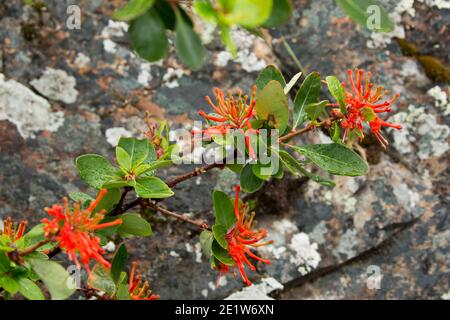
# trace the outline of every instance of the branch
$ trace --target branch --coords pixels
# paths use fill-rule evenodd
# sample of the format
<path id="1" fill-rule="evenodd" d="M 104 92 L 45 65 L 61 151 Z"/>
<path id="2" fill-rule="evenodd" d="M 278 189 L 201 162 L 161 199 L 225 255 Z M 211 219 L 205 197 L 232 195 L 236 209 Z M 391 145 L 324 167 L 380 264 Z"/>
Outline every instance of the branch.
<path id="1" fill-rule="evenodd" d="M 29 254 L 33 252 L 40 247 L 50 242 L 50 240 L 49 239 L 45 239 L 19 252 L 20 257 L 21 256 L 24 256 Z"/>
<path id="2" fill-rule="evenodd" d="M 223 168 L 225 164 L 219 164 L 215 163 L 202 167 L 196 168 L 193 170 L 168 181 L 166 184 L 171 188 L 175 186 L 179 183 L 194 177 L 201 175 L 214 168 Z M 146 199 L 139 197 L 127 204 L 123 205 L 123 201 L 127 192 L 125 189 L 122 195 L 120 202 L 115 206 L 113 210 L 108 213 L 108 216 L 116 216 L 121 214 L 136 206 L 143 204 Z"/>
<path id="3" fill-rule="evenodd" d="M 170 211 L 163 207 L 153 202 L 150 202 L 150 206 L 154 209 L 162 213 L 163 214 L 173 217 L 177 219 L 197 226 L 203 229 L 207 230 L 211 230 L 210 226 L 204 221 L 202 220 L 195 220 L 191 219 L 185 214 L 180 214 Z"/>
<path id="4" fill-rule="evenodd" d="M 320 122 L 316 125 L 310 124 L 306 127 L 299 130 L 294 131 L 284 136 L 279 138 L 280 143 L 281 142 L 284 142 L 296 136 L 310 131 L 316 128 L 316 127 L 329 126 L 330 126 L 333 120 L 335 120 L 335 118 L 329 118 L 331 119 L 327 119 Z"/>
<path id="5" fill-rule="evenodd" d="M 226 165 L 223 164 L 219 164 L 215 163 L 203 167 L 197 168 L 192 171 L 186 173 L 171 180 L 167 182 L 168 187 L 173 187 L 177 185 L 179 183 L 194 177 L 201 175 L 206 172 L 214 168 L 219 168 L 224 169 L 222 168 Z"/>

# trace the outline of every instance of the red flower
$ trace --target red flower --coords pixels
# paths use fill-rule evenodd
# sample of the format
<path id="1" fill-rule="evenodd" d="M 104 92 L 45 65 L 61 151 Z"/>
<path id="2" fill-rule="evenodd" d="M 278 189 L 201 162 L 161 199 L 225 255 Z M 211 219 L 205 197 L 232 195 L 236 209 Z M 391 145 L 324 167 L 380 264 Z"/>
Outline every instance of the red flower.
<path id="1" fill-rule="evenodd" d="M 137 266 L 137 262 L 133 260 L 132 264 L 132 268 L 130 273 L 129 284 L 129 290 L 130 296 L 132 300 L 157 300 L 161 296 L 153 294 L 151 290 L 149 290 L 149 285 L 147 281 L 141 282 L 140 276 L 138 275 L 135 276 Z"/>
<path id="2" fill-rule="evenodd" d="M 13 220 L 9 217 L 3 220 L 3 230 L 0 234 L 8 236 L 11 242 L 14 242 L 20 239 L 23 236 L 27 223 L 28 225 L 27 221 L 23 220 L 17 225 L 14 225 Z"/>
<path id="3" fill-rule="evenodd" d="M 219 123 L 215 125 L 208 128 L 208 129 L 199 131 L 193 130 L 193 133 L 200 132 L 209 136 L 218 134 L 219 135 L 225 135 L 231 130 L 244 130 L 245 142 L 251 158 L 255 158 L 254 151 L 250 143 L 250 138 L 247 134 L 251 132 L 256 133 L 258 132 L 252 128 L 250 121 L 256 115 L 256 111 L 254 110 L 256 103 L 256 86 L 253 86 L 249 104 L 247 104 L 248 96 L 239 91 L 238 95 L 236 100 L 231 94 L 226 96 L 218 87 L 213 90 L 217 102 L 217 106 L 213 103 L 209 96 L 205 96 L 207 101 L 218 115 L 208 115 L 203 110 L 199 110 L 199 115 L 206 119 Z"/>
<path id="4" fill-rule="evenodd" d="M 352 70 L 348 70 L 350 85 L 345 94 L 346 109 L 347 113 L 341 123 L 341 125 L 345 130 L 343 142 L 349 130 L 357 130 L 361 140 L 364 136 L 363 131 L 363 122 L 368 122 L 373 133 L 384 148 L 388 143 L 381 133 L 381 127 L 389 127 L 397 129 L 401 129 L 401 125 L 382 121 L 378 116 L 378 114 L 392 111 L 391 106 L 400 95 L 396 93 L 390 100 L 382 102 L 379 101 L 388 93 L 382 86 L 378 86 L 376 90 L 373 89 L 375 85 L 371 81 L 371 72 L 367 72 L 363 84 L 364 70 L 360 69 L 356 69 L 355 74 L 355 80 Z M 345 83 L 341 84 L 346 87 Z"/>
<path id="5" fill-rule="evenodd" d="M 91 214 L 107 191 L 106 189 L 102 189 L 99 193 L 98 197 L 93 201 L 87 209 L 81 211 L 79 202 L 75 204 L 72 211 L 70 210 L 67 198 L 64 198 L 64 208 L 58 205 L 54 205 L 50 208 L 45 209 L 53 219 L 50 220 L 45 218 L 40 221 L 45 224 L 44 228 L 45 236 L 53 241 L 59 242 L 59 247 L 66 252 L 70 260 L 75 262 L 78 268 L 80 267 L 77 253 L 89 274 L 90 273 L 89 264 L 91 259 L 96 260 L 106 268 L 110 268 L 110 263 L 103 258 L 105 251 L 100 245 L 100 238 L 93 233 L 98 230 L 118 225 L 122 223 L 121 219 L 106 223 L 100 223 L 104 217 L 104 210 Z"/>
<path id="6" fill-rule="evenodd" d="M 267 264 L 271 264 L 269 260 L 258 257 L 250 250 L 250 247 L 258 247 L 273 243 L 270 241 L 262 243 L 257 243 L 265 238 L 267 233 L 265 229 L 258 231 L 251 230 L 254 213 L 247 217 L 246 218 L 247 209 L 247 205 L 243 204 L 239 205 L 239 195 L 240 187 L 236 185 L 236 195 L 234 203 L 234 210 L 236 218 L 235 226 L 227 233 L 225 237 L 227 241 L 229 254 L 234 261 L 242 278 L 247 285 L 252 285 L 246 274 L 245 270 L 245 266 L 248 266 L 252 271 L 256 270 L 255 266 L 250 262 L 249 257 Z M 219 268 L 219 280 L 221 275 L 229 271 L 229 267 L 225 265 L 221 265 Z"/>

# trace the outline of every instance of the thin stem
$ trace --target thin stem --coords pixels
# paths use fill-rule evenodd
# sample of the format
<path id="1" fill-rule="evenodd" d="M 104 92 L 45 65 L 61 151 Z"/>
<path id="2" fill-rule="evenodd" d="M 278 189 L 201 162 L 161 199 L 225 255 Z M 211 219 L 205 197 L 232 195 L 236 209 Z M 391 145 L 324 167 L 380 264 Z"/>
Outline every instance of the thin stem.
<path id="1" fill-rule="evenodd" d="M 21 256 L 24 256 L 29 254 L 35 251 L 40 247 L 50 242 L 50 240 L 49 239 L 45 239 L 19 252 L 20 257 Z"/>
<path id="2" fill-rule="evenodd" d="M 284 46 L 287 52 L 291 57 L 301 72 L 305 75 L 306 75 L 306 71 L 307 71 L 303 66 L 295 54 L 293 50 L 283 35 L 282 39 Z"/>
<path id="3" fill-rule="evenodd" d="M 168 181 L 166 184 L 171 188 L 175 186 L 179 183 L 194 177 L 201 175 L 214 168 L 223 168 L 225 164 L 219 164 L 215 163 L 203 167 L 197 168 L 193 170 Z M 130 203 L 123 205 L 123 204 L 115 206 L 113 210 L 108 213 L 109 216 L 116 216 L 121 214 L 136 206 L 143 204 L 146 199 L 138 197 Z M 125 198 L 123 194 L 122 193 L 122 197 Z"/>
<path id="4" fill-rule="evenodd" d="M 329 118 L 331 119 L 327 119 L 320 122 L 316 125 L 313 125 L 311 124 L 306 127 L 299 130 L 294 131 L 284 136 L 279 138 L 280 143 L 281 142 L 284 142 L 296 136 L 310 131 L 317 127 L 321 127 L 327 125 L 329 126 L 334 119 L 335 118 Z"/>
<path id="5" fill-rule="evenodd" d="M 203 167 L 197 168 L 192 171 L 188 172 L 173 179 L 168 181 L 166 184 L 170 187 L 174 187 L 175 186 L 179 183 L 194 177 L 201 175 L 214 168 L 223 168 L 225 164 L 219 164 L 215 163 Z"/>
<path id="6" fill-rule="evenodd" d="M 211 230 L 210 226 L 204 221 L 202 220 L 195 220 L 191 219 L 184 214 L 180 214 L 170 211 L 163 207 L 155 203 L 150 203 L 150 206 L 154 209 L 162 213 L 163 214 L 173 217 L 177 219 L 197 226 L 203 229 L 207 230 Z"/>

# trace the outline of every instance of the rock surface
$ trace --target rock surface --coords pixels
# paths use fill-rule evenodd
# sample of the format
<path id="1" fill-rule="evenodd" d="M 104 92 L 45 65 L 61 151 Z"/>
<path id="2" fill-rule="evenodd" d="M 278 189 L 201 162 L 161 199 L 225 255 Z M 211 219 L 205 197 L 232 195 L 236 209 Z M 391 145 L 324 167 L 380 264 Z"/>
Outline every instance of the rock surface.
<path id="1" fill-rule="evenodd" d="M 279 30 L 271 30 L 271 47 L 241 30 L 232 35 L 239 41 L 238 59 L 234 62 L 216 39 L 212 27 L 204 25 L 203 40 L 209 48 L 208 63 L 196 73 L 183 67 L 172 52 L 169 58 L 158 63 L 148 63 L 135 56 L 127 44 L 125 24 L 111 21 L 109 16 L 121 2 L 46 0 L 46 9 L 40 13 L 16 0 L 0 3 L 0 161 L 0 217 L 11 216 L 36 222 L 44 216 L 43 208 L 59 201 L 70 192 L 88 190 L 77 175 L 74 158 L 83 153 L 98 153 L 113 158 L 118 134 L 140 136 L 144 128 L 144 115 L 146 110 L 157 117 L 168 119 L 173 127 L 189 127 L 198 118 L 197 109 L 206 105 L 203 99 L 213 87 L 250 89 L 260 69 L 270 63 L 276 63 L 288 76 L 297 73 L 298 68 L 286 50 L 282 38 L 289 43 L 305 71 L 316 70 L 325 75 L 334 74 L 343 79 L 347 68 L 359 66 L 372 70 L 380 84 L 402 94 L 392 119 L 404 124 L 404 130 L 387 133 L 391 144 L 385 153 L 370 137 L 362 142 L 371 166 L 368 176 L 358 178 L 333 177 L 337 185 L 333 191 L 302 178 L 288 177 L 281 181 L 269 182 L 251 198 L 256 202 L 259 224 L 267 228 L 274 245 L 260 250 L 260 254 L 273 260 L 270 266 L 258 266 L 258 273 L 250 273 L 256 287 L 270 277 L 281 284 L 258 287 L 254 295 L 288 299 L 417 299 L 441 299 L 450 297 L 450 236 L 448 170 L 449 146 L 449 84 L 432 75 L 422 55 L 432 56 L 448 67 L 450 29 L 444 27 L 449 24 L 450 10 L 440 7 L 440 1 L 384 1 L 397 16 L 399 32 L 420 49 L 421 56 L 405 56 L 402 45 L 392 37 L 382 38 L 356 26 L 338 9 L 332 0 L 294 1 L 297 9 L 289 23 Z M 157 215 L 152 218 L 154 234 L 151 238 L 125 240 L 134 258 L 139 259 L 154 290 L 164 299 L 212 299 L 241 296 L 242 282 L 231 277 L 223 278 L 216 289 L 217 272 L 211 270 L 200 249 L 197 229 Z M 236 176 L 231 172 L 217 170 L 175 187 L 176 196 L 165 203 L 170 208 L 212 221 L 211 190 L 236 183 Z M 81 30 L 69 30 L 66 25 L 66 7 L 70 4 L 80 5 L 82 14 Z M 165 178 L 193 168 L 187 165 L 161 170 Z M 318 141 L 317 133 L 302 137 L 303 141 Z"/>

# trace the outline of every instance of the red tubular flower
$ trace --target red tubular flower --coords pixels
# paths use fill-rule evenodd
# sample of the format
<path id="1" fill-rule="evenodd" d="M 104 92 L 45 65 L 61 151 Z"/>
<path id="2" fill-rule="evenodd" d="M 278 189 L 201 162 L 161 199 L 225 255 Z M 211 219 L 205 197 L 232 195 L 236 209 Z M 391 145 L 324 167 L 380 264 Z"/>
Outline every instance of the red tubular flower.
<path id="1" fill-rule="evenodd" d="M 25 229 L 27 225 L 27 221 L 23 220 L 17 225 L 14 224 L 13 220 L 9 217 L 7 217 L 3 222 L 3 230 L 0 234 L 4 234 L 4 235 L 8 236 L 12 243 L 18 240 L 23 236 Z"/>
<path id="2" fill-rule="evenodd" d="M 99 193 L 98 197 L 93 201 L 87 209 L 81 211 L 79 202 L 73 206 L 73 210 L 70 209 L 67 198 L 64 198 L 64 208 L 58 205 L 54 205 L 50 208 L 45 209 L 52 219 L 45 218 L 40 221 L 45 224 L 44 228 L 45 236 L 53 241 L 59 242 L 59 247 L 65 251 L 71 261 L 75 262 L 78 268 L 81 268 L 76 254 L 78 254 L 88 273 L 90 273 L 89 264 L 91 259 L 96 260 L 106 268 L 110 268 L 110 263 L 103 258 L 105 251 L 100 245 L 100 238 L 94 234 L 94 231 L 118 225 L 122 223 L 121 219 L 106 223 L 100 223 L 104 217 L 104 210 L 91 214 L 107 191 L 106 189 L 102 189 Z"/>
<path id="3" fill-rule="evenodd" d="M 251 251 L 249 247 L 259 247 L 273 243 L 270 241 L 262 243 L 257 243 L 266 237 L 267 233 L 265 229 L 258 231 L 251 230 L 254 213 L 247 217 L 246 218 L 247 209 L 247 205 L 243 204 L 239 205 L 239 197 L 240 187 L 236 185 L 236 194 L 234 204 L 234 211 L 236 218 L 235 226 L 225 235 L 228 245 L 228 251 L 235 263 L 244 282 L 249 286 L 251 283 L 246 274 L 245 269 L 246 264 L 252 271 L 256 270 L 255 266 L 250 262 L 249 257 L 270 265 L 270 261 L 257 256 Z M 222 274 L 227 273 L 229 270 L 228 266 L 221 265 L 219 269 L 219 279 Z"/>
<path id="4" fill-rule="evenodd" d="M 388 142 L 381 133 L 381 127 L 389 127 L 397 129 L 401 129 L 401 125 L 382 121 L 378 116 L 378 114 L 392 111 L 391 106 L 400 95 L 396 93 L 389 101 L 379 102 L 388 92 L 380 86 L 373 90 L 375 85 L 371 81 L 371 72 L 367 72 L 363 81 L 365 71 L 361 69 L 356 69 L 354 77 L 353 70 L 348 70 L 349 80 L 350 84 L 347 89 L 345 95 L 346 110 L 347 114 L 340 124 L 345 130 L 343 142 L 349 130 L 357 130 L 362 140 L 363 136 L 363 122 L 368 122 L 372 132 L 376 137 L 382 146 L 386 148 Z M 343 87 L 347 87 L 346 83 L 342 83 Z M 371 108 L 368 110 L 365 108 Z"/>
<path id="5" fill-rule="evenodd" d="M 229 131 L 239 129 L 244 131 L 245 137 L 245 143 L 251 157 L 255 159 L 255 154 L 250 142 L 250 137 L 246 134 L 252 132 L 257 134 L 257 130 L 252 129 L 250 121 L 256 114 L 255 108 L 256 102 L 256 86 L 253 86 L 249 104 L 247 104 L 248 96 L 239 91 L 238 95 L 236 100 L 231 94 L 226 96 L 220 88 L 214 88 L 213 92 L 214 92 L 217 105 L 213 103 L 209 96 L 206 96 L 206 100 L 211 106 L 217 115 L 208 115 L 203 110 L 199 110 L 198 114 L 204 118 L 218 123 L 217 125 L 209 127 L 208 129 L 199 131 L 193 130 L 193 133 L 200 132 L 209 136 L 217 134 L 220 135 L 225 135 Z"/>
<path id="6" fill-rule="evenodd" d="M 152 292 L 149 288 L 149 284 L 147 281 L 141 282 L 140 275 L 135 275 L 137 266 L 137 262 L 133 260 L 132 264 L 132 268 L 130 273 L 129 284 L 129 290 L 130 296 L 132 300 L 156 300 L 160 298 L 159 295 L 152 294 Z"/>

